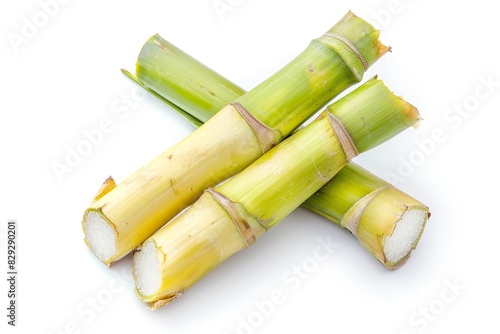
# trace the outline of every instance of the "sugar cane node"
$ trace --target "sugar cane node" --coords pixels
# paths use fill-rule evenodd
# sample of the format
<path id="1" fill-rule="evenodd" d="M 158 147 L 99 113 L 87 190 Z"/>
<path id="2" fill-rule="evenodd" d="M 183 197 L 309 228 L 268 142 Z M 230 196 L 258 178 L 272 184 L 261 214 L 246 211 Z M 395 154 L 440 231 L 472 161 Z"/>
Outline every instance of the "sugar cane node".
<path id="1" fill-rule="evenodd" d="M 241 103 L 237 102 L 230 102 L 229 105 L 233 106 L 236 110 L 247 122 L 255 134 L 260 144 L 262 149 L 262 153 L 266 152 L 273 147 L 283 139 L 283 137 L 279 131 L 271 128 L 267 126 L 261 122 L 248 111 Z"/>
<path id="2" fill-rule="evenodd" d="M 364 212 L 368 206 L 378 194 L 385 190 L 390 186 L 385 185 L 384 186 L 371 192 L 363 197 L 354 205 L 347 211 L 340 221 L 339 225 L 344 228 L 350 231 L 354 236 L 358 237 L 358 229 L 359 221 Z"/>
<path id="3" fill-rule="evenodd" d="M 340 120 L 331 113 L 327 114 L 333 129 L 338 138 L 344 152 L 348 161 L 350 161 L 359 154 L 359 153 L 354 142 L 350 136 L 347 130 L 344 126 Z"/>
<path id="4" fill-rule="evenodd" d="M 265 225 L 266 222 L 262 222 L 256 219 L 249 214 L 242 205 L 236 202 L 232 201 L 221 193 L 217 191 L 213 188 L 209 188 L 206 192 L 208 192 L 226 212 L 236 226 L 242 238 L 245 242 L 248 249 L 267 229 Z"/>
<path id="5" fill-rule="evenodd" d="M 330 33 L 325 33 L 324 36 L 327 36 L 335 38 L 343 42 L 358 56 L 362 63 L 365 71 L 367 71 L 369 66 L 368 62 L 366 60 L 359 50 L 358 50 L 354 44 L 353 44 L 348 40 L 342 36 L 338 34 Z"/>

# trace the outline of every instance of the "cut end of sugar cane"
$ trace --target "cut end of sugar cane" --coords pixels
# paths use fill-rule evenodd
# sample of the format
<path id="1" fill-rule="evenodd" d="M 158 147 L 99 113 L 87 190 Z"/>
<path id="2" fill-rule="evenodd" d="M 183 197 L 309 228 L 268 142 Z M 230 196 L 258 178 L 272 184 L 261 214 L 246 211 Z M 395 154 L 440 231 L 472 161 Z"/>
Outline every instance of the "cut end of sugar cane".
<path id="1" fill-rule="evenodd" d="M 160 272 L 161 263 L 165 261 L 165 255 L 157 248 L 156 243 L 152 240 L 147 240 L 143 245 L 139 247 L 134 251 L 133 270 L 133 274 L 135 282 L 135 291 L 137 296 L 143 300 L 149 300 L 149 307 L 151 310 L 155 310 L 177 298 L 183 294 L 183 290 L 176 291 L 169 296 L 164 296 L 159 300 L 157 296 L 162 284 L 161 271 Z"/>
<path id="2" fill-rule="evenodd" d="M 302 206 L 313 211 L 333 222 L 349 230 L 373 256 L 389 269 L 397 269 L 403 265 L 417 245 L 425 227 L 428 218 L 430 214 L 427 206 L 356 164 L 349 163 L 327 184 L 305 202 Z"/>
<path id="3" fill-rule="evenodd" d="M 406 212 L 401 217 L 397 222 L 391 235 L 385 238 L 384 243 L 383 252 L 386 266 L 390 269 L 396 269 L 402 266 L 407 261 L 410 256 L 412 251 L 416 248 L 418 242 L 423 232 L 425 225 L 430 214 L 426 207 L 419 207 L 413 206 L 408 208 Z"/>
<path id="4" fill-rule="evenodd" d="M 116 245 L 117 235 L 116 230 L 110 222 L 104 218 L 102 214 L 97 210 L 87 210 L 84 215 L 82 225 L 85 236 L 85 242 L 93 254 L 108 266 L 112 265 L 112 260 L 115 256 L 117 249 Z"/>
<path id="5" fill-rule="evenodd" d="M 107 265 L 111 266 L 111 259 L 116 255 L 116 245 L 117 233 L 114 227 L 102 214 L 98 209 L 93 210 L 87 210 L 84 214 L 82 225 L 85 237 L 84 241 L 94 255 L 96 256 Z M 94 203 L 113 190 L 117 186 L 114 180 L 110 175 L 104 182 L 93 199 L 92 203 Z"/>
<path id="6" fill-rule="evenodd" d="M 317 193 L 321 193 L 321 201 L 336 201 L 343 197 L 356 197 L 357 201 L 350 207 L 340 220 L 336 217 L 329 215 L 323 208 L 328 207 L 318 202 L 317 198 L 311 197 L 304 206 L 349 230 L 370 253 L 385 266 L 392 270 L 400 268 L 409 258 L 412 252 L 416 247 L 424 231 L 427 221 L 430 216 L 429 208 L 418 201 L 382 180 L 379 188 L 372 191 L 361 197 L 352 194 L 362 194 L 366 191 L 355 182 L 350 184 L 350 188 L 341 182 L 346 173 L 340 174 L 339 178 Z M 349 164 L 342 172 L 359 167 Z"/>
<path id="7" fill-rule="evenodd" d="M 162 256 L 156 246 L 156 243 L 152 240 L 147 240 L 134 251 L 133 274 L 135 281 L 135 285 L 136 293 L 143 299 L 154 299 L 161 286 L 160 264 L 162 261 L 164 256 Z"/>
<path id="8" fill-rule="evenodd" d="M 133 273 L 135 284 L 135 291 L 138 298 L 149 304 L 151 309 L 155 309 L 166 304 L 183 294 L 185 290 L 237 251 L 248 247 L 247 229 L 251 227 L 244 224 L 240 226 L 234 224 L 224 205 L 212 191 L 206 191 L 197 202 L 180 215 L 159 230 L 134 251 L 133 264 Z M 264 233 L 257 227 L 257 233 Z"/>
<path id="9" fill-rule="evenodd" d="M 367 196 L 347 214 L 345 220 L 352 220 L 348 223 L 342 221 L 341 224 L 348 224 L 347 228 L 357 237 L 361 244 L 389 269 L 398 269 L 406 262 L 417 245 L 430 215 L 428 207 L 406 194 L 390 185 L 386 186 Z M 353 213 L 360 210 L 361 214 Z"/>

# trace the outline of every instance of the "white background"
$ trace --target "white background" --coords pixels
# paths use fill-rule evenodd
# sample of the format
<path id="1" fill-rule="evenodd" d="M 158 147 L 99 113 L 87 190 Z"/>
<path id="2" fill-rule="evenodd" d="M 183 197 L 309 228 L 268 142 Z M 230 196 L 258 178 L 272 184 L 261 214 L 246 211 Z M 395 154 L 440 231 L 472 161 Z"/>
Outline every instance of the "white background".
<path id="1" fill-rule="evenodd" d="M 211 0 L 185 1 L 66 1 L 45 23 L 37 0 L 0 3 L 1 38 L 0 201 L 2 278 L 6 271 L 6 221 L 16 219 L 19 226 L 18 328 L 6 326 L 7 287 L 5 278 L 0 285 L 1 331 L 29 333 L 118 333 L 122 332 L 199 333 L 388 333 L 499 332 L 497 303 L 500 297 L 498 266 L 500 223 L 498 215 L 498 163 L 500 84 L 498 33 L 498 12 L 491 1 L 446 2 L 401 0 L 353 1 L 308 1 L 221 0 L 232 8 L 220 16 Z M 411 129 L 356 161 L 383 178 L 400 175 L 405 161 L 414 161 L 396 185 L 431 207 L 432 216 L 418 247 L 406 266 L 392 273 L 371 257 L 348 232 L 301 208 L 260 239 L 251 249 L 238 253 L 191 288 L 181 298 L 152 313 L 134 296 L 130 256 L 108 270 L 85 248 L 80 223 L 83 211 L 106 177 L 112 175 L 118 182 L 193 130 L 189 124 L 156 99 L 149 95 L 126 115 L 112 112 L 136 86 L 118 71 L 123 67 L 132 70 L 139 50 L 148 37 L 155 32 L 248 90 L 283 66 L 345 14 L 349 9 L 382 29 L 381 39 L 394 49 L 371 68 L 365 79 L 377 73 L 390 88 L 418 107 L 425 120 L 418 130 Z M 85 140 L 84 132 L 97 128 L 103 119 L 112 119 L 112 129 L 71 171 L 58 178 L 52 167 L 55 162 L 64 163 L 69 150 Z M 293 266 L 310 262 L 320 238 L 336 242 L 337 249 L 295 286 L 284 280 Z M 9 39 L 36 17 L 44 25 L 15 48 Z M 268 302 L 273 291 L 282 291 L 284 301 L 262 313 L 256 305 Z M 445 138 L 438 143 L 428 143 L 437 130 Z M 423 153 L 422 143 L 429 144 Z M 494 83 L 485 87 L 484 80 Z"/>

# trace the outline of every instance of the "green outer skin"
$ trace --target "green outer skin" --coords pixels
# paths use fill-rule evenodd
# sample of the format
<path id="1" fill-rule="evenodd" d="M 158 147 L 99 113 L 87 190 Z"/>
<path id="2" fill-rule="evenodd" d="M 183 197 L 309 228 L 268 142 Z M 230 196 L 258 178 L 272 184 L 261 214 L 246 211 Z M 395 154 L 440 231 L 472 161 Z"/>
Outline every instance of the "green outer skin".
<path id="1" fill-rule="evenodd" d="M 190 114 L 204 123 L 222 109 L 229 101 L 233 101 L 245 93 L 243 89 L 216 73 L 158 35 L 154 35 L 144 45 L 139 55 L 136 66 L 136 72 L 138 80 L 144 86 L 155 92 L 183 110 L 189 110 Z M 186 76 L 190 78 L 187 84 L 185 80 Z M 211 91 L 216 88 L 216 93 Z"/>

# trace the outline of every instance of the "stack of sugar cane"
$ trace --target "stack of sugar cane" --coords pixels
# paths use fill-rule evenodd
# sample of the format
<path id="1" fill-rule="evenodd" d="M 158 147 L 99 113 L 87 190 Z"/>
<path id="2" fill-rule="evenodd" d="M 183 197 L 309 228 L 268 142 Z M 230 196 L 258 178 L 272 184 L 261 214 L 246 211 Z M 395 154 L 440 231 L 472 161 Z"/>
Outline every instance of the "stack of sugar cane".
<path id="1" fill-rule="evenodd" d="M 378 78 L 370 79 L 348 94 L 327 106 L 316 119 L 304 127 L 300 125 L 348 87 L 360 82 L 367 69 L 390 49 L 379 42 L 379 32 L 362 19 L 349 12 L 335 25 L 278 72 L 247 93 L 157 35 L 147 41 L 138 58 L 135 76 L 125 71 L 129 77 L 170 105 L 198 128 L 190 135 L 166 151 L 119 184 L 110 178 L 103 185 L 91 205 L 84 213 L 82 225 L 87 246 L 105 264 L 110 265 L 135 249 L 133 268 L 137 296 L 155 309 L 174 299 L 235 252 L 251 246 L 265 232 L 283 219 L 300 205 L 351 231 L 365 248 L 389 269 L 395 269 L 404 264 L 417 244 L 429 216 L 426 206 L 350 161 L 356 156 L 384 142 L 419 121 L 420 117 L 416 108 L 391 92 Z"/>

